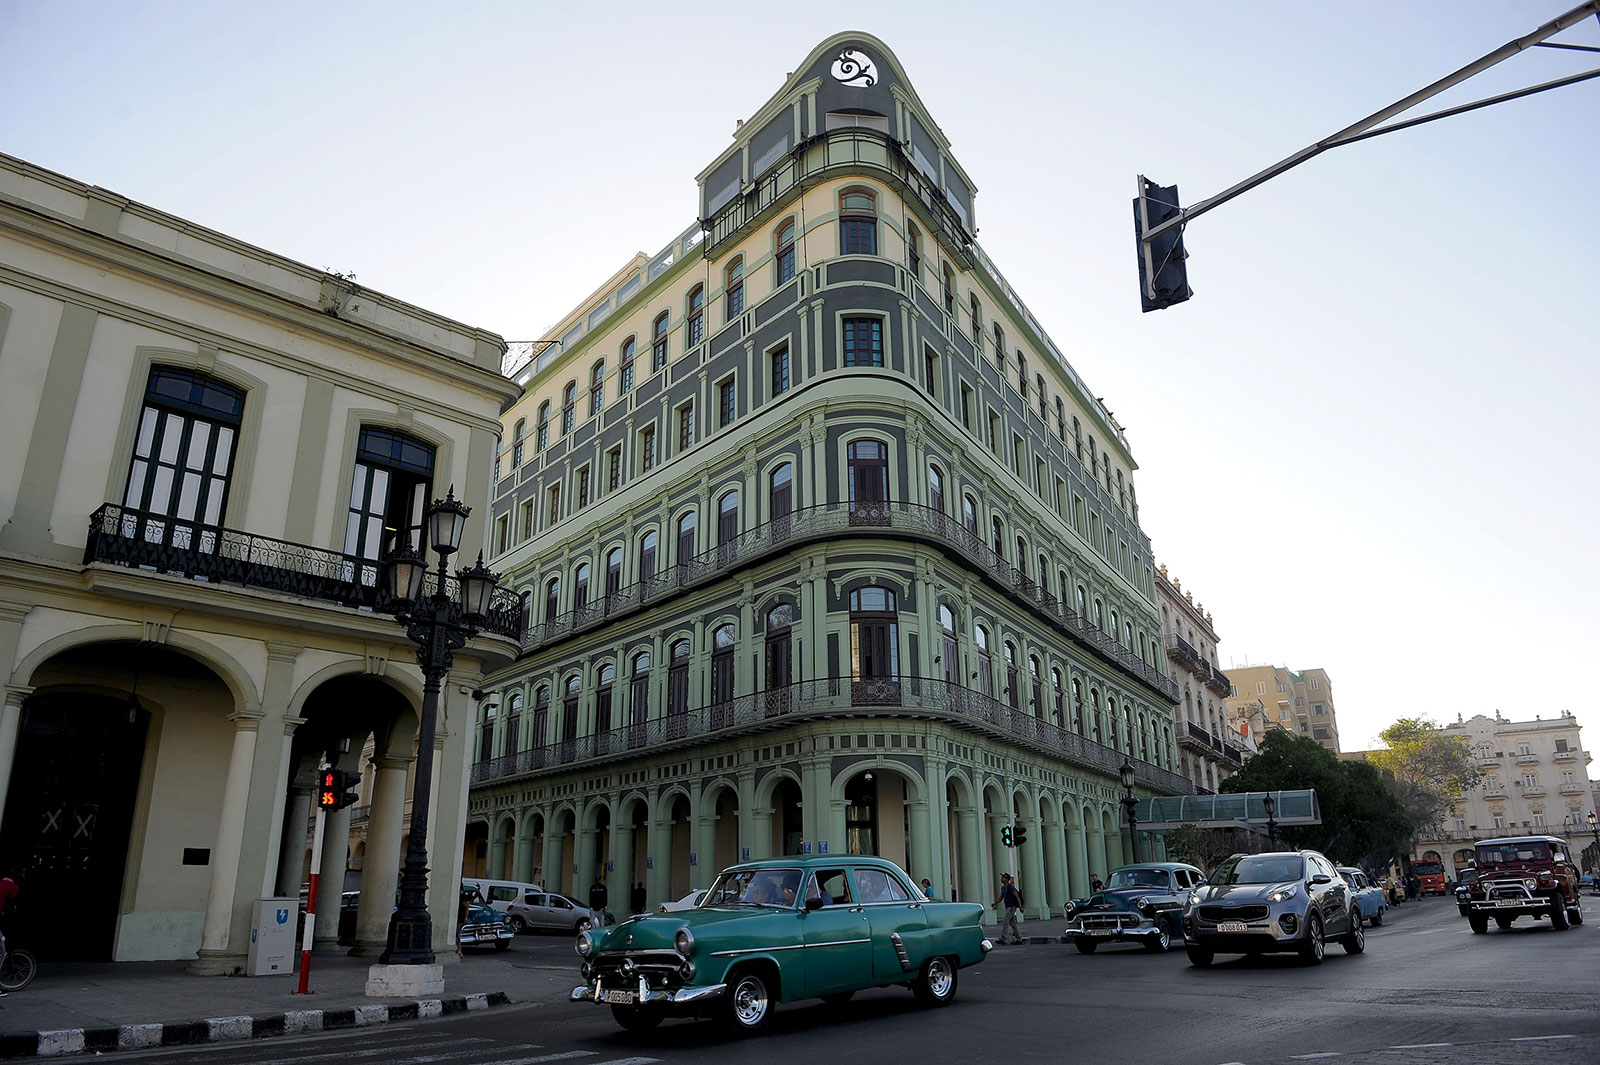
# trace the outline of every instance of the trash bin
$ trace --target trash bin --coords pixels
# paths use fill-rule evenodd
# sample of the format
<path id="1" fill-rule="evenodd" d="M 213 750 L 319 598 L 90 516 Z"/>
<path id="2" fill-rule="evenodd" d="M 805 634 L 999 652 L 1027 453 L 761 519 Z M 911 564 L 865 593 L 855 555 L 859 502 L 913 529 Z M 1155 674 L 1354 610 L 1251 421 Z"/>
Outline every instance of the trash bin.
<path id="1" fill-rule="evenodd" d="M 299 908 L 298 900 L 293 898 L 266 898 L 253 903 L 250 940 L 247 953 L 246 974 L 253 976 L 281 974 L 287 975 L 293 973 L 296 950 L 296 918 Z"/>

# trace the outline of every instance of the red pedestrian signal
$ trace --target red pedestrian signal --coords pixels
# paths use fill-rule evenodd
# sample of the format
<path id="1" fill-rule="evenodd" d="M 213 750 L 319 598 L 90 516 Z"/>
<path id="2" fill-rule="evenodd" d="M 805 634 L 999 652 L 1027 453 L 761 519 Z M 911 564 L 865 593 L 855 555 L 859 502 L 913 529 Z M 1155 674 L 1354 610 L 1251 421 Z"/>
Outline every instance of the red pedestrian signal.
<path id="1" fill-rule="evenodd" d="M 343 809 L 356 803 L 359 797 L 355 790 L 359 784 L 359 776 L 336 768 L 326 768 L 320 772 L 317 800 L 318 807 L 328 813 Z"/>

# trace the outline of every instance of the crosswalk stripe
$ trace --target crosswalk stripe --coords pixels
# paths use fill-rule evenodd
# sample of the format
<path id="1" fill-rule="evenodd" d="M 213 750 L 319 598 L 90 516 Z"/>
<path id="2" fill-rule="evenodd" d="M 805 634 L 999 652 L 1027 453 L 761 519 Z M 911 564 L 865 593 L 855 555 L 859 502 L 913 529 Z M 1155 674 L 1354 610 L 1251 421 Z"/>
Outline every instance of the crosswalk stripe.
<path id="1" fill-rule="evenodd" d="M 250 1062 L 250 1065 L 293 1065 L 314 1060 L 332 1058 L 357 1059 L 361 1058 L 393 1056 L 396 1048 L 389 1046 L 363 1050 L 345 1050 L 301 1055 Z M 439 1047 L 460 1046 L 463 1042 L 488 1043 L 493 1040 L 479 1037 L 468 1039 L 456 1038 L 409 1044 L 408 1048 L 418 1050 Z M 484 1053 L 492 1048 L 480 1047 L 464 1053 Z M 373 1038 L 370 1032 L 365 1038 Z"/>
<path id="2" fill-rule="evenodd" d="M 508 1046 L 484 1047 L 447 1053 L 406 1057 L 396 1059 L 397 1065 L 402 1062 L 414 1065 L 428 1065 L 428 1063 L 447 1061 L 489 1053 L 497 1054 L 506 1052 L 538 1049 L 541 1044 L 518 1044 Z M 503 1065 L 503 1063 L 496 1061 L 485 1065 Z"/>
<path id="3" fill-rule="evenodd" d="M 537 1056 L 509 1059 L 494 1063 L 494 1065 L 542 1065 L 540 1063 L 598 1056 L 596 1051 L 568 1051 Z M 655 1061 L 660 1059 L 641 1059 L 648 1061 Z"/>

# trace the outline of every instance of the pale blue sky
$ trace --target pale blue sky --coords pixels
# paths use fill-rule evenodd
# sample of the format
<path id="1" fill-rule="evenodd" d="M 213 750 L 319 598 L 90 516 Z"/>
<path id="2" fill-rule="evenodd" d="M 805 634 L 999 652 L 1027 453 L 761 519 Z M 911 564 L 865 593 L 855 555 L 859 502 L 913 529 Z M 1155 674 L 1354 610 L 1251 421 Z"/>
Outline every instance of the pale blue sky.
<path id="1" fill-rule="evenodd" d="M 1329 153 L 1191 224 L 1191 303 L 1148 316 L 1138 311 L 1129 202 L 1139 171 L 1197 201 L 1558 16 L 1570 1 L 1300 4 L 1124 3 L 679 4 L 132 3 L 0 0 L 0 149 L 319 267 L 356 272 L 361 283 L 515 339 L 534 339 L 640 249 L 653 253 L 696 218 L 694 176 L 820 40 L 845 28 L 870 31 L 891 46 L 978 188 L 979 240 L 1086 380 L 1128 428 L 1145 524 L 1160 560 L 1216 615 L 1224 663 L 1269 662 L 1330 671 L 1346 749 L 1360 748 L 1397 715 L 1578 713 L 1600 747 L 1600 714 L 1583 682 L 1594 656 L 1597 395 L 1600 82 L 1589 82 Z M 1599 65 L 1600 55 L 1536 50 L 1442 99 L 1452 104 Z M 1594 20 L 1559 39 L 1600 46 Z"/>

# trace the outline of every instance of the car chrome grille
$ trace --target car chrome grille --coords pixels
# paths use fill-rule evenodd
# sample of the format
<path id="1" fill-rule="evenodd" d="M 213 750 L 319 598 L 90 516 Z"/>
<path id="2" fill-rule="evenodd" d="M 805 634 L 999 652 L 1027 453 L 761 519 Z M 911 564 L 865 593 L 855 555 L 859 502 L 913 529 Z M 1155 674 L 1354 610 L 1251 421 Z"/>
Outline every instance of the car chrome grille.
<path id="1" fill-rule="evenodd" d="M 1198 912 L 1201 919 L 1213 923 L 1228 921 L 1243 921 L 1264 920 L 1268 913 L 1268 907 L 1264 905 L 1223 906 L 1213 905 L 1204 905 L 1199 908 Z"/>
<path id="2" fill-rule="evenodd" d="M 1078 919 L 1081 925 L 1085 930 L 1106 929 L 1114 931 L 1119 930 L 1125 925 L 1137 925 L 1138 918 L 1134 915 L 1114 913 L 1086 913 L 1080 915 Z"/>
<path id="3" fill-rule="evenodd" d="M 600 977 L 611 981 L 619 977 L 635 980 L 643 973 L 652 977 L 651 984 L 664 975 L 679 976 L 683 960 L 675 951 L 661 951 L 622 952 L 599 954 L 592 959 L 593 971 Z"/>

